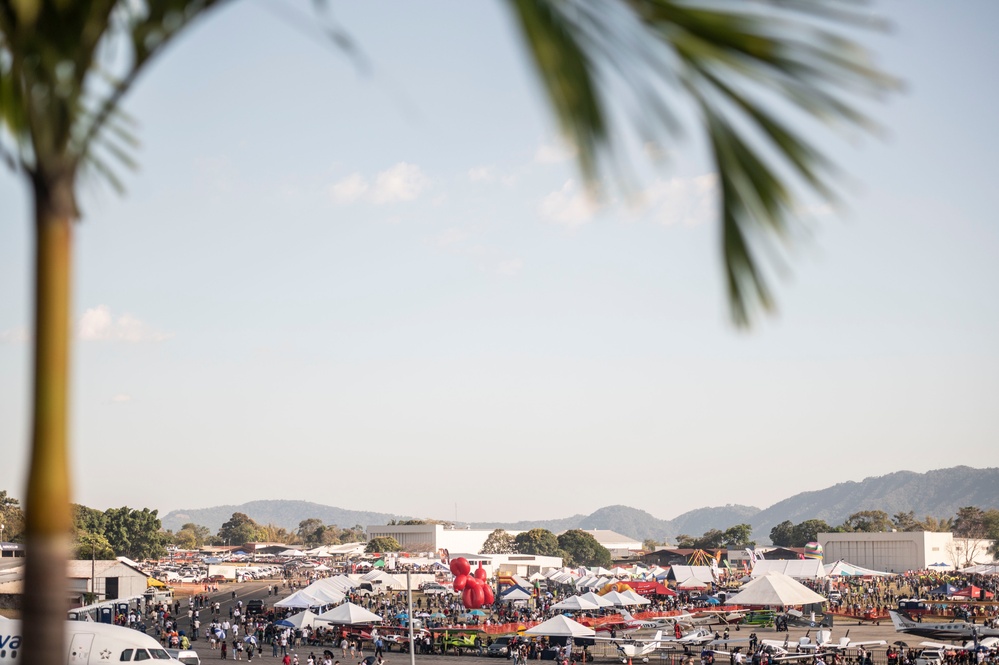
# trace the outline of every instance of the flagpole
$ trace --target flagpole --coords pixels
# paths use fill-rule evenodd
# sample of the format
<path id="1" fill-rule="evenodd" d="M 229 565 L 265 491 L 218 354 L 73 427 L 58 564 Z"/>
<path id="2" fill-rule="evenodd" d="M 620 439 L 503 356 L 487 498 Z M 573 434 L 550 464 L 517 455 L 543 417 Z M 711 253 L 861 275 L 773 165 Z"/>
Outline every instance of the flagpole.
<path id="1" fill-rule="evenodd" d="M 415 665 L 415 649 L 413 623 L 414 622 L 412 600 L 411 576 L 411 572 L 408 568 L 406 573 L 407 581 L 408 624 L 409 632 L 409 645 L 411 665 Z"/>

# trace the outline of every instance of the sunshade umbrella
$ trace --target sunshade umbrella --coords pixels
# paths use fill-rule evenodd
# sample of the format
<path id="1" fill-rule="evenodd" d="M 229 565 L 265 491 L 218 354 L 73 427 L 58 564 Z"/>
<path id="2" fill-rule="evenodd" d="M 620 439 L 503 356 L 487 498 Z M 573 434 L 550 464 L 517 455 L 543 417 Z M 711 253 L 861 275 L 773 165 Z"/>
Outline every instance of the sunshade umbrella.
<path id="1" fill-rule="evenodd" d="M 395 615 L 396 620 L 397 619 L 408 618 L 408 613 L 404 612 L 400 612 Z"/>
<path id="2" fill-rule="evenodd" d="M 432 614 L 431 613 L 430 618 L 438 619 L 441 619 L 446 618 L 444 614 L 439 612 L 436 612 Z"/>
<path id="3" fill-rule="evenodd" d="M 478 609 L 474 609 L 467 613 L 469 614 L 479 616 L 485 616 L 485 612 L 482 611 Z"/>
<path id="4" fill-rule="evenodd" d="M 243 641 L 255 645 L 257 644 L 257 639 L 256 637 L 252 635 L 247 635 L 249 636 L 244 637 Z"/>
<path id="5" fill-rule="evenodd" d="M 904 641 L 900 640 L 893 642 L 894 645 L 899 646 L 904 648 L 908 648 L 909 645 Z"/>

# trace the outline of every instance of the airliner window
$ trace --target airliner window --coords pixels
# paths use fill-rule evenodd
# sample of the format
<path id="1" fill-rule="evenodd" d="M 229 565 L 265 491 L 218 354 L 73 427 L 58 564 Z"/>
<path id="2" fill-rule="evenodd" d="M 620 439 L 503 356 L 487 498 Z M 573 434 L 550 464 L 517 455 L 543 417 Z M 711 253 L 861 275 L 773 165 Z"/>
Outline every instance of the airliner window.
<path id="1" fill-rule="evenodd" d="M 160 660 L 171 660 L 171 656 L 163 649 L 151 649 L 150 653 L 153 659 Z"/>
<path id="2" fill-rule="evenodd" d="M 149 654 L 146 650 L 142 649 L 136 650 L 134 661 L 142 661 L 149 660 L 150 658 Z"/>
<path id="3" fill-rule="evenodd" d="M 122 661 L 130 661 L 132 657 L 133 649 L 125 649 L 121 654 L 119 660 Z"/>

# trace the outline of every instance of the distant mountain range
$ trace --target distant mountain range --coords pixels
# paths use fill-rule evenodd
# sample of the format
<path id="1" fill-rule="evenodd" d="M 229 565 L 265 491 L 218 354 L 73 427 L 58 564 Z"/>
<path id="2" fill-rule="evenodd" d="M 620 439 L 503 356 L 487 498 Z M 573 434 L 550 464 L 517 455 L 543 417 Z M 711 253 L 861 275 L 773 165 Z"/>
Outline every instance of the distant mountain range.
<path id="1" fill-rule="evenodd" d="M 544 528 L 556 533 L 566 529 L 609 529 L 638 540 L 674 541 L 679 534 L 698 536 L 711 529 L 725 529 L 737 524 L 750 523 L 757 542 L 768 542 L 771 528 L 787 519 L 796 524 L 808 519 L 823 519 L 832 526 L 840 524 L 853 513 L 864 510 L 882 510 L 889 514 L 913 511 L 918 520 L 930 515 L 941 518 L 953 517 L 961 506 L 999 509 L 999 468 L 976 469 L 964 466 L 922 473 L 905 471 L 838 484 L 824 489 L 797 494 L 764 509 L 749 506 L 733 505 L 695 509 L 670 520 L 657 518 L 645 511 L 621 505 L 603 507 L 588 515 L 576 515 L 554 520 L 531 520 L 507 523 L 491 522 L 470 523 L 473 528 L 501 528 L 509 530 Z M 372 512 L 352 511 L 304 501 L 280 500 L 260 500 L 238 505 L 219 506 L 210 508 L 172 511 L 162 518 L 164 528 L 176 530 L 188 521 L 205 526 L 214 532 L 236 512 L 243 512 L 261 524 L 272 524 L 294 530 L 303 519 L 316 518 L 341 527 L 376 525 L 412 517 Z"/>

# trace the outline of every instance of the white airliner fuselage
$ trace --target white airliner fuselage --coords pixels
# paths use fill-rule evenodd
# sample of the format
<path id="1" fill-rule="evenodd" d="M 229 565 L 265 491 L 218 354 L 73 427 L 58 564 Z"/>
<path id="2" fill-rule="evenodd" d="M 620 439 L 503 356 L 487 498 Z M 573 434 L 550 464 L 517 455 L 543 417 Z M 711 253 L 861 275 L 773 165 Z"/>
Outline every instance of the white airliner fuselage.
<path id="1" fill-rule="evenodd" d="M 66 661 L 68 665 L 94 665 L 138 661 L 157 661 L 161 663 L 176 663 L 153 637 L 130 628 L 87 621 L 66 621 Z M 22 639 L 21 622 L 16 620 L 2 620 L 0 624 L 0 663 L 31 663 L 22 650 Z"/>

